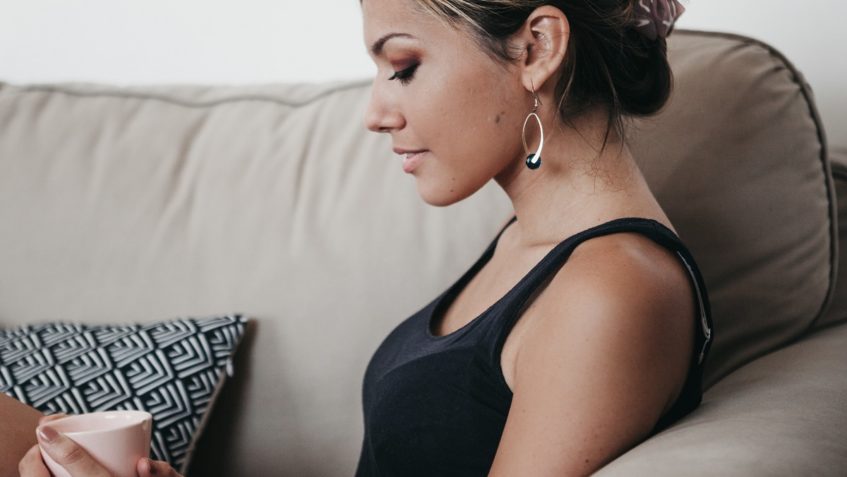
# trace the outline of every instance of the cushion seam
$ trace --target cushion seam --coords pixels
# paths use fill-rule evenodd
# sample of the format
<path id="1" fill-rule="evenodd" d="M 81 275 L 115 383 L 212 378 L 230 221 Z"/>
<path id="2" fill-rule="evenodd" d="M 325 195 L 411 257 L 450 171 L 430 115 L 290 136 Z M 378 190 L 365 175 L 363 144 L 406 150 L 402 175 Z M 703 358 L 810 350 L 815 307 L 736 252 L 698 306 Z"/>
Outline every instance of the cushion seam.
<path id="1" fill-rule="evenodd" d="M 52 84 L 21 86 L 13 86 L 20 94 L 31 93 L 56 93 L 79 97 L 110 97 L 132 99 L 154 100 L 189 108 L 206 108 L 224 104 L 245 101 L 269 102 L 293 108 L 297 108 L 309 105 L 334 94 L 367 86 L 371 80 L 351 80 L 339 84 L 317 94 L 303 101 L 289 101 L 268 95 L 254 94 L 244 94 L 207 101 L 192 101 L 178 98 L 164 94 L 136 91 L 123 91 L 111 89 L 105 89 L 97 91 L 78 91 L 68 85 Z M 5 83 L 0 83 L 0 94 L 6 86 L 12 86 Z M 208 87 L 215 88 L 213 84 Z"/>

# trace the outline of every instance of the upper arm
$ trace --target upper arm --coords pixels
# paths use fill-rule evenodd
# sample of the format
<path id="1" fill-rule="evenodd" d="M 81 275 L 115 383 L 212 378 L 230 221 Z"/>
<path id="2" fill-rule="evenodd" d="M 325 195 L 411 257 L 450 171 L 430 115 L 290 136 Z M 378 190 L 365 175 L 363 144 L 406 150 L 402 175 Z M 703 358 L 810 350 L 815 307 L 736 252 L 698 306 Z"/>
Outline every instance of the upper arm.
<path id="1" fill-rule="evenodd" d="M 552 280 L 527 313 L 532 313 L 532 325 L 521 339 L 517 359 L 512 403 L 490 475 L 584 475 L 594 471 L 641 441 L 650 431 L 681 388 L 686 375 L 693 346 L 694 301 L 687 276 L 673 254 L 654 251 L 646 254 L 618 248 L 601 254 L 573 256 Z"/>

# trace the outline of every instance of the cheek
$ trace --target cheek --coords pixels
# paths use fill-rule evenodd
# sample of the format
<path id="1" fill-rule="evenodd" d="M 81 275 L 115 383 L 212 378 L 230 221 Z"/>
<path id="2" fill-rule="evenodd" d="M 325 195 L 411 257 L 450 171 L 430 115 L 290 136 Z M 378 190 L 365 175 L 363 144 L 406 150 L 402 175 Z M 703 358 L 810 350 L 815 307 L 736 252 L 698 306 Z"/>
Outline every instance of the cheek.
<path id="1" fill-rule="evenodd" d="M 473 128 L 472 137 L 468 137 L 468 145 L 471 150 L 467 153 L 473 153 L 479 158 L 480 166 L 493 176 L 517 156 L 522 154 L 522 146 L 520 132 L 522 121 L 517 111 L 499 104 L 492 104 L 492 106 L 481 111 L 474 120 L 475 128 Z"/>
<path id="2" fill-rule="evenodd" d="M 514 133 L 514 125 L 517 120 L 516 112 L 502 101 L 498 99 L 498 95 L 491 92 L 497 92 L 487 83 L 465 91 L 460 102 L 454 103 L 450 113 L 444 115 L 444 130 L 452 139 L 456 152 L 464 156 L 474 156 L 478 165 L 482 163 L 502 163 L 502 155 L 510 152 L 515 141 L 520 142 L 520 136 Z"/>
<path id="3" fill-rule="evenodd" d="M 468 93 L 468 101 L 465 105 L 466 110 L 473 113 L 469 120 L 475 124 L 474 133 L 477 144 L 480 149 L 488 152 L 487 156 L 496 161 L 496 157 L 511 154 L 515 143 L 520 144 L 520 130 L 516 130 L 522 120 L 520 112 L 521 106 L 515 104 L 514 91 L 514 86 L 506 84 L 506 79 L 487 81 Z"/>
<path id="4" fill-rule="evenodd" d="M 445 188 L 445 192 L 462 194 L 468 189 L 475 189 L 482 186 L 489 180 L 497 175 L 512 162 L 523 156 L 520 129 L 522 118 L 518 118 L 515 111 L 489 104 L 482 107 L 478 104 L 466 103 L 464 108 L 454 109 L 451 113 L 438 116 L 437 129 L 433 131 L 437 138 L 433 145 L 436 150 L 435 160 L 432 168 L 433 178 Z"/>
<path id="5" fill-rule="evenodd" d="M 488 119 L 489 123 L 483 126 L 467 127 L 463 130 L 460 125 L 451 129 L 444 129 L 443 141 L 439 143 L 441 152 L 436 155 L 431 155 L 432 160 L 430 164 L 424 164 L 416 181 L 419 194 L 425 202 L 435 206 L 445 206 L 462 200 L 470 196 L 503 171 L 512 160 L 520 156 L 520 150 L 510 150 L 515 143 L 514 138 L 506 138 L 500 126 L 505 123 L 506 113 L 502 113 L 499 124 L 496 117 L 499 112 Z"/>
<path id="6" fill-rule="evenodd" d="M 507 92 L 516 90 L 514 85 L 509 85 L 492 74 L 480 74 L 478 70 L 454 70 L 432 83 L 438 86 L 422 89 L 413 99 L 415 107 L 409 110 L 415 116 L 407 118 L 422 146 L 431 149 L 430 164 L 424 164 L 418 179 L 419 194 L 429 203 L 437 204 L 470 195 L 498 174 L 512 161 L 522 156 L 520 129 L 523 120 L 519 110 L 522 106 Z"/>

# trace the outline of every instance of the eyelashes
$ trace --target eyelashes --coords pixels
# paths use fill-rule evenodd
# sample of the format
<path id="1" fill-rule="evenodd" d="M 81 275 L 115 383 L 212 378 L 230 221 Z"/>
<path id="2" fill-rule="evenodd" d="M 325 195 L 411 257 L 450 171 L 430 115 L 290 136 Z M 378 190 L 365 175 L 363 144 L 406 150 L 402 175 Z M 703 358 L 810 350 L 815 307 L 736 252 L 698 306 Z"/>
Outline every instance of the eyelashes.
<path id="1" fill-rule="evenodd" d="M 399 80 L 402 85 L 407 85 L 411 81 L 414 74 L 419 64 L 415 64 L 411 66 L 400 71 L 396 71 L 388 80 Z"/>

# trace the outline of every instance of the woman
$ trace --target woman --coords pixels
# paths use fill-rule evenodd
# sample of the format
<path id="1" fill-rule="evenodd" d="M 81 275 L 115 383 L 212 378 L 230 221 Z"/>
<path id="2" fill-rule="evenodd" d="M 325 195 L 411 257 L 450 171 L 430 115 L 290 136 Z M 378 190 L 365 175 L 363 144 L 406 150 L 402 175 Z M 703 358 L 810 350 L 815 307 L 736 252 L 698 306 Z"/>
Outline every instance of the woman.
<path id="1" fill-rule="evenodd" d="M 697 266 L 647 185 L 626 144 L 623 117 L 652 115 L 666 103 L 672 85 L 665 40 L 683 6 L 668 0 L 363 0 L 364 36 L 378 70 L 365 120 L 370 130 L 390 134 L 405 171 L 414 175 L 419 194 L 429 205 L 447 206 L 468 197 L 493 178 L 509 197 L 516 213 L 474 265 L 440 296 L 395 328 L 375 351 L 365 374 L 363 393 L 365 433 L 356 475 L 429 475 L 556 476 L 589 474 L 700 404 L 702 367 L 711 336 L 708 298 Z"/>
<path id="2" fill-rule="evenodd" d="M 709 303 L 699 270 L 644 180 L 625 142 L 624 117 L 653 115 L 666 103 L 672 85 L 665 40 L 683 7 L 670 0 L 363 0 L 364 37 L 378 70 L 365 120 L 369 129 L 390 134 L 406 172 L 414 175 L 420 196 L 429 204 L 443 206 L 465 199 L 493 178 L 511 199 L 515 213 L 475 264 L 439 297 L 395 328 L 377 349 L 366 370 L 363 392 L 365 434 L 356 475 L 457 475 L 587 475 L 699 405 L 702 368 L 711 340 Z M 79 465 L 96 466 L 71 443 L 42 424 L 41 443 L 52 437 L 57 456 L 75 456 Z M 21 463 L 21 475 L 46 475 L 35 447 Z M 142 460 L 138 475 L 177 475 L 169 466 Z"/>

